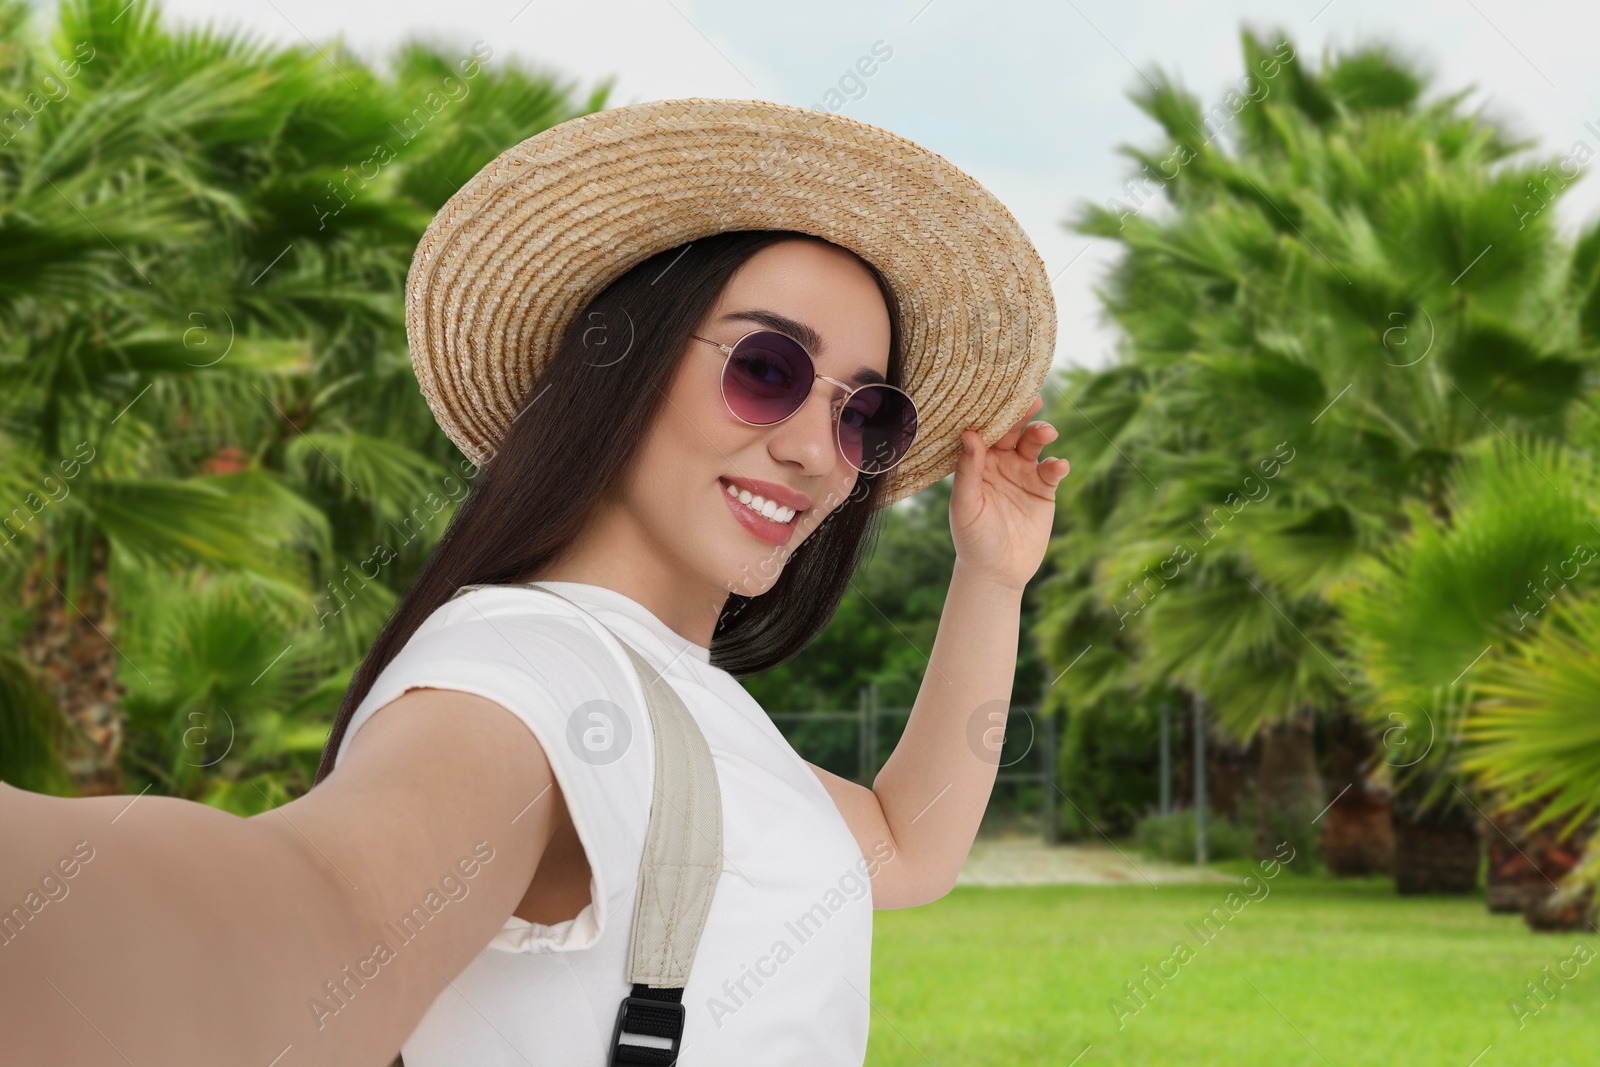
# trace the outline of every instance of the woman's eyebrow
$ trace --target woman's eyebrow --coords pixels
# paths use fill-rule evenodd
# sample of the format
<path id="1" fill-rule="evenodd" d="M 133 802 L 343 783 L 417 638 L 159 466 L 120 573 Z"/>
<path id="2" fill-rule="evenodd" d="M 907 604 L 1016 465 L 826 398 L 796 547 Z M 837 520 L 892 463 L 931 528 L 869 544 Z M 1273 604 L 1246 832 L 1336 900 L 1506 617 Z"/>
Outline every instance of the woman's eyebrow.
<path id="1" fill-rule="evenodd" d="M 809 325 L 781 314 L 764 309 L 749 309 L 727 313 L 719 321 L 742 320 L 752 322 L 787 335 L 797 341 L 815 356 L 820 356 L 825 347 L 819 334 Z M 850 379 L 857 385 L 876 384 L 887 384 L 887 379 L 883 374 L 870 367 L 861 366 Z"/>

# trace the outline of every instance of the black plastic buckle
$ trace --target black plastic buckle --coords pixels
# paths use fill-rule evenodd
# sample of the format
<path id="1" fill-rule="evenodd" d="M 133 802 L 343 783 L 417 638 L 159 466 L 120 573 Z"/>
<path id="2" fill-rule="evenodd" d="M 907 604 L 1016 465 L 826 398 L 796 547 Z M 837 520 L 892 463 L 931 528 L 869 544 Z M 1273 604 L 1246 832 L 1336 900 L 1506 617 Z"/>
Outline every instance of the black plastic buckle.
<path id="1" fill-rule="evenodd" d="M 686 1019 L 686 1010 L 681 1001 L 683 988 L 655 989 L 641 983 L 635 983 L 632 994 L 624 998 L 620 1004 L 612 1039 L 608 1067 L 669 1067 L 677 1063 Z M 621 1042 L 625 1033 L 637 1036 L 662 1037 L 671 1040 L 670 1048 Z"/>

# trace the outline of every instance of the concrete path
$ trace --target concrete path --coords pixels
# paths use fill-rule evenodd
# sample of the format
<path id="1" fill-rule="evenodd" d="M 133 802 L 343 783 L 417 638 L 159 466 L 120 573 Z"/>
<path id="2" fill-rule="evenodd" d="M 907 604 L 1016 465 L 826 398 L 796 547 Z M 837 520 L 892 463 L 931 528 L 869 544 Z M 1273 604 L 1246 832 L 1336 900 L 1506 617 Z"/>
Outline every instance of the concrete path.
<path id="1" fill-rule="evenodd" d="M 956 884 L 994 886 L 1060 884 L 1107 885 L 1117 884 L 1154 885 L 1169 883 L 1236 883 L 1240 879 L 1211 870 L 1200 870 L 1191 865 L 1175 865 L 1148 858 L 1143 854 L 1105 842 L 1047 846 L 1037 836 L 1021 837 L 981 838 L 975 842 Z"/>

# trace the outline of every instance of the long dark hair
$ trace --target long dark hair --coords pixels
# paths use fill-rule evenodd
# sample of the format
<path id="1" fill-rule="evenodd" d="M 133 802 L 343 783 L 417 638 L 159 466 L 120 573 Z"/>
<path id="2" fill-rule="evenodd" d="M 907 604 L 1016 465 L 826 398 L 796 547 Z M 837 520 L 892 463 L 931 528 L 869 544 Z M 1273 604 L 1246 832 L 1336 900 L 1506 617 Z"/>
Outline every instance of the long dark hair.
<path id="1" fill-rule="evenodd" d="M 313 785 L 329 774 L 350 720 L 376 679 L 426 619 L 466 584 L 513 584 L 558 558 L 582 533 L 599 503 L 616 491 L 658 412 L 693 332 L 710 312 L 728 280 L 754 253 L 781 240 L 822 239 L 788 230 L 725 232 L 659 253 L 632 268 L 590 301 L 575 320 L 493 455 L 482 465 L 471 489 L 352 678 L 328 737 Z M 740 677 L 769 669 L 801 651 L 833 616 L 855 570 L 876 541 L 884 518 L 876 503 L 893 488 L 893 470 L 881 475 L 858 475 L 853 492 L 790 555 L 772 588 L 758 597 L 730 593 L 718 620 L 710 650 L 712 664 Z M 902 388 L 901 327 L 890 288 L 876 270 L 866 263 L 890 311 L 891 343 L 886 378 Z M 604 354 L 626 339 L 626 357 Z M 608 339 L 605 348 L 596 346 L 598 324 Z"/>

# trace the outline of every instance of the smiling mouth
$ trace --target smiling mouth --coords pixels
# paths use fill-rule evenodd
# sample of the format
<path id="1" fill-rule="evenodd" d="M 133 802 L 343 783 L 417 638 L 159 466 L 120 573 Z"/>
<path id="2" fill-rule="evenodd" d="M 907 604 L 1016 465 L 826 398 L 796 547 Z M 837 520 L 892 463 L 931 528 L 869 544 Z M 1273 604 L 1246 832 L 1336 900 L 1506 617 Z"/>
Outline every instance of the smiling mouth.
<path id="1" fill-rule="evenodd" d="M 732 485 L 725 480 L 719 479 L 725 493 L 762 519 L 783 525 L 790 525 L 799 513 L 794 509 L 779 505 L 747 490 Z"/>

